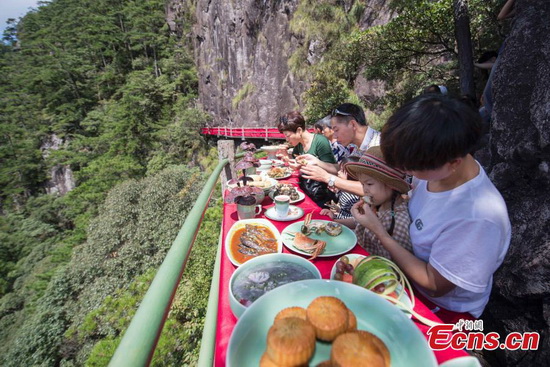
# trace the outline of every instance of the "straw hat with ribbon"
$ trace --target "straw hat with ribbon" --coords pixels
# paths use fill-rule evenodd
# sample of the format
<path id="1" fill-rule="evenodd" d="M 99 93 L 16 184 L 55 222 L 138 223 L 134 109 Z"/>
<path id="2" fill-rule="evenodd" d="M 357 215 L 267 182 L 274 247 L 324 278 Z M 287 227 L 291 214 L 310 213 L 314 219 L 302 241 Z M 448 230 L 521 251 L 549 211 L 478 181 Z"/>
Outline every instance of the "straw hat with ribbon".
<path id="1" fill-rule="evenodd" d="M 406 175 L 403 171 L 388 166 L 385 161 L 379 146 L 375 146 L 368 149 L 358 162 L 351 162 L 344 165 L 344 167 L 349 176 L 356 179 L 358 174 L 362 173 L 382 182 L 397 191 L 403 194 L 407 193 L 412 187 L 405 181 Z"/>

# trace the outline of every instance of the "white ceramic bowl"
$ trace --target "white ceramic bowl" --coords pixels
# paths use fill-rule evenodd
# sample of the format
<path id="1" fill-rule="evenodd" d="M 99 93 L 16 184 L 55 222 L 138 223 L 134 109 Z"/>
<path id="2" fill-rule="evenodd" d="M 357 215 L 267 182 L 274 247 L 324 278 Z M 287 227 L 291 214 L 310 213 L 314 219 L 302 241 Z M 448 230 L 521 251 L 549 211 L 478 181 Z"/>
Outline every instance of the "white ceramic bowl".
<path id="1" fill-rule="evenodd" d="M 230 242 L 235 232 L 242 228 L 247 224 L 251 224 L 260 225 L 266 226 L 273 234 L 277 240 L 277 253 L 282 253 L 282 243 L 280 233 L 278 230 L 269 220 L 261 218 L 253 218 L 251 219 L 246 219 L 240 220 L 234 223 L 227 233 L 225 240 L 225 248 L 226 254 L 229 259 L 234 265 L 238 267 L 243 264 L 234 257 L 231 251 Z M 245 263 L 251 260 L 245 260 L 244 264 Z M 265 256 L 267 255 L 260 255 L 257 257 Z"/>
<path id="2" fill-rule="evenodd" d="M 234 296 L 232 288 L 234 282 L 237 277 L 242 274 L 253 268 L 257 269 L 257 271 L 261 271 L 262 267 L 277 262 L 284 262 L 298 265 L 310 271 L 315 276 L 311 279 L 321 279 L 321 275 L 317 267 L 303 257 L 291 254 L 279 253 L 275 254 L 270 254 L 259 256 L 250 260 L 249 260 L 239 267 L 233 274 L 229 282 L 229 296 L 231 309 L 235 317 L 239 318 L 245 311 L 248 307 L 240 303 Z"/>

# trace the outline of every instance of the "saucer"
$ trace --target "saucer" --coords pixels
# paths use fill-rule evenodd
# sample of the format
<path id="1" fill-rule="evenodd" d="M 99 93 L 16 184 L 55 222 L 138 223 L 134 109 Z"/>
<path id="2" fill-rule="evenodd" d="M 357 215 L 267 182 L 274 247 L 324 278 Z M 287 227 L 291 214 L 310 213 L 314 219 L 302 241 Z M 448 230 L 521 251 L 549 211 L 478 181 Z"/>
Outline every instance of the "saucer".
<path id="1" fill-rule="evenodd" d="M 266 210 L 264 214 L 268 218 L 272 220 L 279 221 L 291 221 L 296 220 L 300 218 L 304 215 L 304 210 L 299 207 L 290 204 L 288 213 L 286 217 L 281 217 L 276 211 L 274 206 Z"/>

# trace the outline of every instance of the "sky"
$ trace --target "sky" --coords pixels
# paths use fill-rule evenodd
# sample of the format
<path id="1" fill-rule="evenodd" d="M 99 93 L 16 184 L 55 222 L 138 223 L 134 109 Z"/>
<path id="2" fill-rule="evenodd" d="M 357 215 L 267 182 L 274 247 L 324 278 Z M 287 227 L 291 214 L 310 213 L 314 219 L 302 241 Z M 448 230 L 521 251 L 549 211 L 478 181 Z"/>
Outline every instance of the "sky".
<path id="1" fill-rule="evenodd" d="M 18 19 L 24 15 L 29 11 L 29 8 L 36 8 L 38 0 L 0 0 L 0 40 L 6 26 L 7 19 L 12 18 Z"/>

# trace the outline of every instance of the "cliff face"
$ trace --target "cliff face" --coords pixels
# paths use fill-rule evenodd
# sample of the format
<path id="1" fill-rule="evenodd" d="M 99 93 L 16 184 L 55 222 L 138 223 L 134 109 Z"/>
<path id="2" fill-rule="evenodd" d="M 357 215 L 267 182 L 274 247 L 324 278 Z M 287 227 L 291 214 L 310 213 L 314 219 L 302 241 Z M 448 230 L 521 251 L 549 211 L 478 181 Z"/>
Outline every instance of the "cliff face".
<path id="1" fill-rule="evenodd" d="M 215 125 L 234 126 L 266 126 L 273 127 L 277 116 L 300 105 L 300 96 L 306 86 L 303 82 L 295 79 L 288 69 L 287 61 L 299 42 L 289 31 L 289 20 L 297 5 L 297 0 L 271 1 L 267 0 L 261 1 L 252 0 L 238 1 L 198 0 L 196 12 L 197 22 L 195 30 L 196 39 L 195 50 L 199 76 L 200 101 L 205 109 L 213 116 Z"/>
<path id="2" fill-rule="evenodd" d="M 294 76 L 288 66 L 288 60 L 303 40 L 290 32 L 289 25 L 298 4 L 299 0 L 246 0 L 240 1 L 198 0 L 196 5 L 195 48 L 195 57 L 198 69 L 200 98 L 203 108 L 213 116 L 213 125 L 230 127 L 243 126 L 274 127 L 278 116 L 292 109 L 301 109 L 302 105 L 301 96 L 308 86 L 307 82 Z M 391 17 L 386 0 L 374 0 L 368 2 L 359 24 L 363 28 L 386 23 Z M 355 91 L 363 97 L 384 92 L 379 82 L 370 82 L 359 77 L 355 84 Z M 308 46 L 308 62 L 315 63 L 321 58 L 325 49 L 314 40 Z M 344 5 L 348 12 L 354 2 L 353 0 L 344 0 Z"/>
<path id="3" fill-rule="evenodd" d="M 75 188 L 75 182 L 72 170 L 69 166 L 55 165 L 50 170 L 49 174 L 50 178 L 45 184 L 45 189 L 48 194 L 56 194 L 63 195 Z M 42 156 L 46 160 L 52 150 L 59 150 L 64 143 L 64 141 L 56 135 L 52 134 L 45 139 L 41 146 Z"/>
<path id="4" fill-rule="evenodd" d="M 550 364 L 550 148 L 550 21 L 550 3 L 546 0 L 516 0 L 517 13 L 511 32 L 505 42 L 494 77 L 493 85 L 494 105 L 491 133 L 491 158 L 489 167 L 491 178 L 506 200 L 512 226 L 512 239 L 509 251 L 504 263 L 495 276 L 493 294 L 483 317 L 488 329 L 499 331 L 501 336 L 514 332 L 539 332 L 541 337 L 539 352 L 525 351 L 506 351 L 484 352 L 485 357 L 493 365 L 541 366 Z"/>

